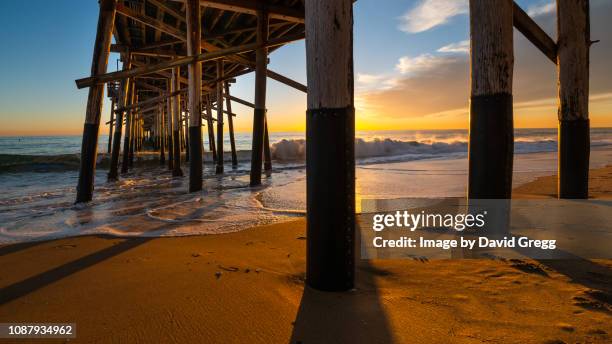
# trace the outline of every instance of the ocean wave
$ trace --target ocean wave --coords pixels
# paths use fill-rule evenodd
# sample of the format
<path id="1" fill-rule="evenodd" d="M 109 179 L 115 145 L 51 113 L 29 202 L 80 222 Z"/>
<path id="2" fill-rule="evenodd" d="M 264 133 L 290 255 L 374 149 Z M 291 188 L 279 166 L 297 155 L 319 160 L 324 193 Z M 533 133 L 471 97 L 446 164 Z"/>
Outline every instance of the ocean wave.
<path id="1" fill-rule="evenodd" d="M 50 155 L 27 155 L 5 154 L 0 154 L 0 172 L 48 172 L 74 170 L 78 170 L 80 163 L 80 156 L 76 154 Z"/>
<path id="2" fill-rule="evenodd" d="M 355 139 L 355 158 L 362 161 L 368 161 L 372 158 L 404 158 L 404 160 L 411 160 L 467 154 L 468 146 L 467 140 L 443 141 L 433 141 L 428 139 L 419 141 L 413 140 L 399 140 L 388 138 L 376 138 L 369 140 L 359 138 Z M 271 146 L 271 154 L 273 159 L 279 161 L 304 161 L 306 153 L 306 141 L 301 139 L 288 140 L 284 139 Z M 520 137 L 514 141 L 514 150 L 515 154 L 546 152 L 553 152 L 557 150 L 557 140 L 549 137 L 528 138 Z M 612 140 L 592 140 L 591 146 L 595 147 L 600 146 L 612 145 Z"/>
<path id="3" fill-rule="evenodd" d="M 390 138 L 355 139 L 355 156 L 358 163 L 363 164 L 383 162 L 403 161 L 463 156 L 467 154 L 468 144 L 467 140 L 456 137 L 451 138 L 445 137 L 441 138 L 427 137 L 423 136 L 415 140 L 409 139 L 405 140 Z M 0 173 L 19 172 L 46 172 L 75 171 L 79 169 L 80 154 L 44 155 L 34 155 L 0 154 Z M 271 153 L 272 159 L 288 168 L 292 164 L 302 166 L 306 155 L 306 139 L 283 139 L 271 145 Z M 553 152 L 557 150 L 557 139 L 549 133 L 541 134 L 535 133 L 529 136 L 516 136 L 513 149 L 516 154 L 546 152 Z M 156 162 L 159 153 L 151 151 L 137 153 L 136 161 L 140 164 Z M 612 140 L 603 137 L 592 137 L 591 147 L 612 145 Z M 238 161 L 242 164 L 247 164 L 251 157 L 251 150 L 237 150 Z M 99 153 L 97 163 L 98 167 L 105 168 L 109 166 L 109 158 L 107 153 Z M 204 154 L 204 163 L 210 163 L 213 155 L 207 149 Z M 225 152 L 224 160 L 228 162 L 232 160 L 230 152 Z"/>

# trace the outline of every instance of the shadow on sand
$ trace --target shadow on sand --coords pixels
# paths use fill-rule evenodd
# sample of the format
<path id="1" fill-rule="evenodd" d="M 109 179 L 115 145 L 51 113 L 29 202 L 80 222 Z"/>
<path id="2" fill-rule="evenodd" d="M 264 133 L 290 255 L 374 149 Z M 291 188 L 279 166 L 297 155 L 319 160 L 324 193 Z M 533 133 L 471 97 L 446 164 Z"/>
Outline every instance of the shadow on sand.
<path id="1" fill-rule="evenodd" d="M 332 343 L 394 343 L 394 338 L 376 285 L 375 276 L 389 276 L 389 272 L 375 268 L 365 260 L 357 260 L 356 286 L 355 290 L 339 293 L 324 292 L 305 287 L 289 344 Z"/>

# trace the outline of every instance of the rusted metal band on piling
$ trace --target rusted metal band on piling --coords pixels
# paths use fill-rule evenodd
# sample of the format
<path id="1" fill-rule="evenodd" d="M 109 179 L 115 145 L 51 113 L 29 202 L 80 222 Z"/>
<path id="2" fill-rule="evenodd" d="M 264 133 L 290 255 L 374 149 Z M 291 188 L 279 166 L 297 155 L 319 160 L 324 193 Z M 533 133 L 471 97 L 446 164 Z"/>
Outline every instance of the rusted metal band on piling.
<path id="1" fill-rule="evenodd" d="M 558 139 L 559 159 L 559 169 L 558 189 L 560 198 L 573 199 L 581 199 L 588 198 L 589 157 L 590 147 L 590 123 L 588 119 L 578 119 L 574 120 L 563 120 L 559 122 L 559 135 Z"/>
<path id="2" fill-rule="evenodd" d="M 470 106 L 469 164 L 469 184 L 468 197 L 472 199 L 506 199 L 511 197 L 514 137 L 513 132 L 513 114 L 512 95 L 507 93 L 500 94 L 472 96 Z"/>
<path id="3" fill-rule="evenodd" d="M 307 143 L 306 147 L 307 193 L 307 284 L 316 289 L 330 291 L 344 291 L 354 288 L 355 238 L 355 208 L 354 107 L 341 108 L 308 109 L 306 127 Z"/>

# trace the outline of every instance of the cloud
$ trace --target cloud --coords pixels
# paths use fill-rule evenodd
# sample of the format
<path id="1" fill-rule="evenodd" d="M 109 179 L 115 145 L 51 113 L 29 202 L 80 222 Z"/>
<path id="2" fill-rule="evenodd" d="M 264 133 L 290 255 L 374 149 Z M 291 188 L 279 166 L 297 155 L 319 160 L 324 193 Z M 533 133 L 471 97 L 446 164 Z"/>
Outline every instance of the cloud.
<path id="1" fill-rule="evenodd" d="M 466 42 L 456 42 L 440 48 L 434 53 L 402 57 L 396 61 L 395 72 L 358 77 L 358 85 L 368 83 L 368 88 L 357 88 L 356 96 L 359 106 L 359 116 L 373 123 L 382 123 L 386 125 L 401 125 L 415 127 L 465 127 L 468 123 L 469 94 L 470 90 L 469 65 L 469 54 L 459 53 Z M 518 32 L 514 32 L 515 58 L 513 88 L 515 117 L 517 126 L 553 126 L 557 118 L 557 77 L 556 66 L 525 38 Z M 612 85 L 608 60 L 612 60 L 612 41 L 603 40 L 591 47 L 590 80 L 590 113 L 592 121 L 598 125 L 610 125 L 612 118 Z M 591 8 L 591 39 L 605 38 L 610 28 L 609 18 L 612 14 L 612 0 L 593 0 Z M 555 11 L 538 16 L 538 24 L 554 38 L 556 24 Z"/>
<path id="2" fill-rule="evenodd" d="M 357 73 L 357 79 L 356 77 L 358 91 L 369 90 L 385 90 L 390 89 L 397 86 L 397 82 L 398 78 L 396 76 L 385 74 L 375 74 Z"/>
<path id="3" fill-rule="evenodd" d="M 458 42 L 449 44 L 438 49 L 437 51 L 443 53 L 469 53 L 470 47 L 470 41 L 468 40 Z"/>
<path id="4" fill-rule="evenodd" d="M 439 69 L 452 62 L 453 58 L 428 54 L 422 54 L 415 57 L 405 56 L 400 58 L 396 66 L 396 70 L 401 74 L 407 76 L 413 76 L 428 72 L 435 72 Z"/>
<path id="5" fill-rule="evenodd" d="M 529 6 L 527 12 L 530 16 L 535 17 L 544 15 L 552 13 L 556 10 L 556 5 L 554 1 L 548 1 L 548 2 L 537 5 Z"/>
<path id="6" fill-rule="evenodd" d="M 401 17 L 401 22 L 398 28 L 402 31 L 410 33 L 416 33 L 426 31 L 437 26 L 442 25 L 448 22 L 450 18 L 468 12 L 468 5 L 467 0 L 421 0 L 419 4 Z"/>
<path id="7" fill-rule="evenodd" d="M 377 75 L 361 73 L 357 73 L 357 83 L 366 86 L 372 85 L 380 82 L 384 77 L 383 75 Z"/>

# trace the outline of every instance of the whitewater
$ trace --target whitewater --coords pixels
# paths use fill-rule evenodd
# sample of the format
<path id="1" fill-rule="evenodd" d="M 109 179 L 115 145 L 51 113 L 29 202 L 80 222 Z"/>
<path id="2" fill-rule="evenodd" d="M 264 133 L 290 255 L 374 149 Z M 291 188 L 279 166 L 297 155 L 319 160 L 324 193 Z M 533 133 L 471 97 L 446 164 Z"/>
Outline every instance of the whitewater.
<path id="1" fill-rule="evenodd" d="M 223 177 L 216 176 L 209 152 L 205 155 L 204 190 L 196 194 L 186 193 L 188 178 L 172 178 L 167 169 L 156 162 L 157 154 L 146 152 L 138 155 L 134 169 L 117 182 L 107 183 L 107 137 L 100 135 L 98 167 L 96 172 L 94 201 L 86 205 L 73 205 L 78 172 L 80 136 L 44 137 L 0 137 L 0 244 L 41 240 L 80 235 L 144 236 L 148 237 L 217 234 L 241 230 L 257 225 L 289 220 L 296 216 L 303 216 L 305 208 L 305 133 L 270 133 L 274 170 L 263 179 L 263 185 L 258 188 L 249 188 L 250 134 L 236 134 L 239 164 L 235 170 L 229 164 Z M 467 180 L 467 130 L 452 130 L 408 131 L 376 131 L 358 132 L 355 144 L 357 208 L 359 212 L 361 199 L 412 197 L 460 197 L 465 195 Z M 519 185 L 539 177 L 556 173 L 556 129 L 516 129 L 515 136 L 514 186 Z M 612 129 L 596 128 L 591 131 L 592 148 L 591 168 L 601 167 L 612 162 Z"/>

